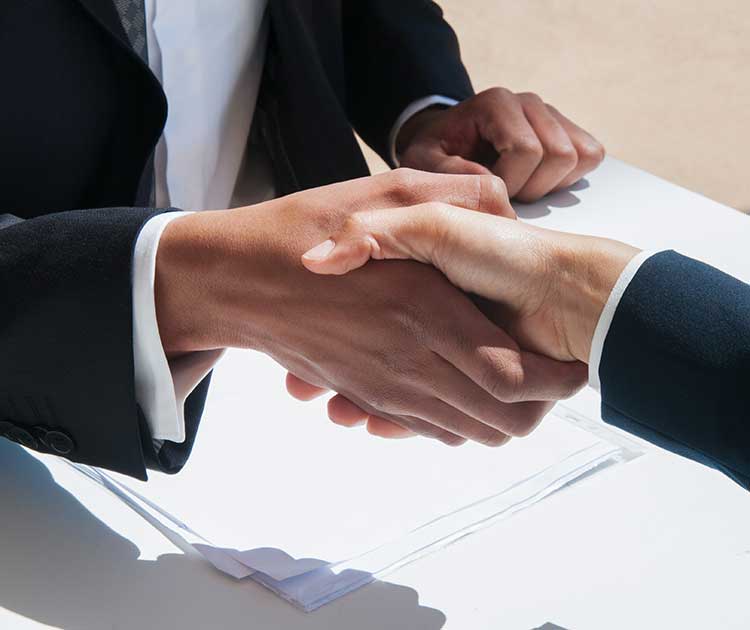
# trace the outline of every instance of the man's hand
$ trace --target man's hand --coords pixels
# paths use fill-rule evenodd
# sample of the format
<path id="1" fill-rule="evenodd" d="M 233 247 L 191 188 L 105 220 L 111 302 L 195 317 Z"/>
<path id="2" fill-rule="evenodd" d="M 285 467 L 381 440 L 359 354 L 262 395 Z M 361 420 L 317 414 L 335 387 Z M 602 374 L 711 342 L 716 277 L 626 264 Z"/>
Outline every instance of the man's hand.
<path id="1" fill-rule="evenodd" d="M 374 264 L 343 277 L 312 275 L 301 265 L 301 254 L 345 226 L 351 214 L 436 201 L 508 217 L 514 216 L 501 180 L 491 176 L 444 176 L 401 170 L 386 174 L 307 191 L 248 208 L 190 215 L 171 222 L 162 237 L 157 257 L 156 286 L 157 317 L 165 350 L 176 352 L 231 346 L 257 349 L 268 354 L 313 387 L 335 390 L 358 408 L 413 431 L 456 445 L 467 438 L 494 445 L 531 430 L 556 400 L 573 392 L 585 378 L 580 366 L 562 363 L 522 350 L 505 332 L 490 322 L 470 300 L 434 268 L 413 262 Z"/>
<path id="2" fill-rule="evenodd" d="M 429 108 L 411 118 L 402 128 L 397 139 L 396 150 L 401 166 L 440 173 L 494 173 L 505 181 L 510 196 L 524 202 L 535 201 L 548 193 L 571 185 L 600 164 L 606 152 L 597 140 L 535 94 L 529 93 L 515 94 L 503 88 L 492 88 L 447 109 Z"/>

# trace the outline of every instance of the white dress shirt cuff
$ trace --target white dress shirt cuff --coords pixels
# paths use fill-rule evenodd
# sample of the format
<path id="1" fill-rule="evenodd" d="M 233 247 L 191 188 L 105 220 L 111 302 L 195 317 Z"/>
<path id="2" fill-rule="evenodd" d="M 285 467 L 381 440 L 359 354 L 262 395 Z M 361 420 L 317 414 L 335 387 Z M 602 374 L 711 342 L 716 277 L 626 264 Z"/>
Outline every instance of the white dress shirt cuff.
<path id="1" fill-rule="evenodd" d="M 423 110 L 436 105 L 453 106 L 459 103 L 457 100 L 447 97 L 439 95 L 431 95 L 415 101 L 405 108 L 392 127 L 389 137 L 389 155 L 392 167 L 399 167 L 399 161 L 396 152 L 396 141 L 399 133 L 403 125 L 412 117 Z"/>
<path id="2" fill-rule="evenodd" d="M 656 251 L 643 251 L 632 258 L 623 270 L 617 280 L 600 315 L 592 340 L 589 358 L 589 385 L 600 392 L 601 386 L 599 376 L 599 370 L 604 344 L 610 328 L 612 321 L 621 299 L 630 283 L 644 262 L 649 258 L 662 250 Z"/>
<path id="3" fill-rule="evenodd" d="M 156 441 L 167 440 L 180 443 L 185 440 L 184 404 L 187 397 L 212 368 L 223 352 L 219 350 L 189 353 L 169 362 L 164 352 L 159 333 L 154 297 L 156 258 L 159 242 L 163 231 L 171 221 L 191 213 L 181 212 L 168 212 L 153 217 L 143 226 L 134 247 L 132 292 L 133 312 L 133 336 L 135 387 L 136 400 L 144 414 L 151 433 L 151 438 Z"/>

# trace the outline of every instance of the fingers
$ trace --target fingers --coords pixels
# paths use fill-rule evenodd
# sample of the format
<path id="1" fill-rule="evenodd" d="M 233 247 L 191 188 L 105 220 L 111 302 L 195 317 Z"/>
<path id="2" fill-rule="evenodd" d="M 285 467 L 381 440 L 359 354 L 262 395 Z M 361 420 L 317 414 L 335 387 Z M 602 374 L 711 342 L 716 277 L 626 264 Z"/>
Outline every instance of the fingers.
<path id="1" fill-rule="evenodd" d="M 337 394 L 328 401 L 328 415 L 332 422 L 341 426 L 350 427 L 359 426 L 365 423 L 368 419 L 369 414 L 341 394 Z"/>
<path id="2" fill-rule="evenodd" d="M 500 400 L 459 371 L 443 359 L 432 372 L 431 376 L 434 384 L 433 394 L 445 404 L 485 425 L 472 433 L 463 433 L 456 428 L 444 427 L 469 439 L 492 445 L 499 445 L 508 440 L 510 436 L 518 436 L 525 435 L 533 429 L 552 406 L 551 402 L 532 400 L 525 402 L 508 403 Z"/>
<path id="3" fill-rule="evenodd" d="M 367 431 L 373 435 L 389 439 L 401 439 L 415 437 L 417 434 L 379 416 L 374 415 L 370 415 L 367 420 Z"/>
<path id="4" fill-rule="evenodd" d="M 464 413 L 453 406 L 437 398 L 420 401 L 420 417 L 406 416 L 409 421 L 423 420 L 461 438 L 490 446 L 500 446 L 506 443 L 510 439 L 509 435 Z M 536 423 L 542 418 L 535 418 Z"/>
<path id="5" fill-rule="evenodd" d="M 442 229 L 454 227 L 446 225 L 450 207 L 443 204 L 430 203 L 407 207 L 362 212 L 349 217 L 340 230 L 329 239 L 313 247 L 302 255 L 303 266 L 316 273 L 340 275 L 362 266 L 370 259 L 412 259 L 427 263 L 433 262 L 431 253 Z M 472 218 L 478 216 L 460 209 Z"/>
<path id="6" fill-rule="evenodd" d="M 510 197 L 526 202 L 533 201 L 556 189 L 572 184 L 601 163 L 605 153 L 602 146 L 589 134 L 532 93 L 515 94 L 503 88 L 492 88 L 465 102 L 463 117 L 472 117 L 478 126 L 480 135 L 486 146 L 493 148 L 497 159 L 490 163 L 486 150 L 481 150 L 481 143 L 472 151 L 485 154 L 484 161 L 490 165 L 490 170 L 505 181 Z M 465 167 L 458 160 L 452 160 L 456 168 Z M 458 151 L 462 158 L 472 157 Z"/>
<path id="7" fill-rule="evenodd" d="M 476 162 L 457 155 L 452 155 L 448 154 L 440 143 L 436 143 L 422 151 L 421 156 L 420 166 L 426 170 L 436 173 L 453 174 L 463 174 L 492 175 L 492 172 L 486 167 Z"/>
<path id="8" fill-rule="evenodd" d="M 569 186 L 581 179 L 584 175 L 598 167 L 603 160 L 606 154 L 604 147 L 590 134 L 571 121 L 552 106 L 547 105 L 548 109 L 568 135 L 577 155 L 577 163 L 575 168 L 558 184 L 557 189 Z"/>
<path id="9" fill-rule="evenodd" d="M 586 382 L 587 370 L 583 364 L 558 362 L 541 356 L 505 348 L 491 348 L 479 354 L 479 368 L 472 368 L 471 373 L 483 373 L 484 385 L 475 382 L 446 361 L 438 358 L 430 369 L 430 387 L 428 393 L 414 396 L 414 401 L 405 403 L 402 412 L 389 414 L 371 407 L 361 401 L 354 402 L 341 394 L 334 395 L 328 402 L 328 417 L 339 426 L 354 427 L 367 423 L 368 432 L 387 438 L 400 438 L 418 434 L 435 438 L 452 445 L 468 440 L 499 447 L 511 438 L 528 435 L 552 407 L 555 400 L 572 394 Z M 325 391 L 290 375 L 287 380 L 292 382 L 297 397 L 305 396 L 305 392 L 318 393 Z"/>
<path id="10" fill-rule="evenodd" d="M 310 401 L 322 395 L 328 391 L 326 388 L 322 388 L 311 384 L 301 379 L 290 372 L 286 377 L 286 389 L 291 396 L 302 401 Z"/>
<path id="11" fill-rule="evenodd" d="M 504 180 L 510 198 L 515 197 L 534 173 L 544 157 L 543 147 L 533 128 L 527 119 L 519 99 L 512 93 L 506 90 L 498 90 L 495 94 L 494 103 L 488 103 L 480 119 L 481 131 L 486 140 L 492 144 L 498 156 L 490 170 Z"/>
<path id="12" fill-rule="evenodd" d="M 380 242 L 372 235 L 355 229 L 354 233 L 342 232 L 312 248 L 302 255 L 301 259 L 304 266 L 311 271 L 319 274 L 342 275 L 362 266 L 371 258 L 379 259 L 388 258 L 403 258 L 408 257 L 389 250 L 385 254 Z"/>
<path id="13" fill-rule="evenodd" d="M 519 99 L 526 117 L 534 130 L 542 148 L 543 156 L 541 161 L 533 173 L 518 192 L 516 198 L 524 202 L 532 201 L 542 197 L 554 189 L 570 174 L 574 171 L 578 163 L 578 155 L 569 135 L 541 98 L 534 94 L 519 94 Z"/>
<path id="14" fill-rule="evenodd" d="M 528 401 L 554 401 L 570 397 L 585 384 L 587 377 L 586 365 L 576 362 L 562 362 L 533 353 L 521 350 L 514 340 L 501 329 L 492 324 L 470 301 L 463 306 L 464 312 L 453 314 L 456 319 L 463 322 L 460 330 L 449 328 L 437 338 L 437 344 L 432 349 L 466 375 L 497 400 L 506 403 L 514 403 Z"/>
<path id="15" fill-rule="evenodd" d="M 327 409 L 329 418 L 337 425 L 352 428 L 366 423 L 368 432 L 374 435 L 391 439 L 398 439 L 416 436 L 415 433 L 379 416 L 369 414 L 340 394 L 336 394 L 328 402 Z M 291 373 L 287 373 L 286 383 L 288 392 L 295 398 L 304 401 L 312 400 L 327 392 L 328 390 L 310 384 Z"/>
<path id="16" fill-rule="evenodd" d="M 395 434 L 406 436 L 411 433 L 438 440 L 450 446 L 457 446 L 465 443 L 466 438 L 445 429 L 435 422 L 426 420 L 420 416 L 424 415 L 423 410 L 424 401 L 419 402 L 419 416 L 406 413 L 389 413 L 375 409 L 366 402 L 351 397 L 346 400 L 362 412 L 367 413 L 369 426 L 372 417 L 378 418 L 373 425 L 376 429 L 381 429 L 390 435 Z M 400 431 L 391 427 L 386 430 L 384 422 L 400 427 Z M 342 424 L 340 421 L 335 423 Z"/>
<path id="17" fill-rule="evenodd" d="M 481 284 L 475 282 L 491 274 L 491 284 L 496 284 L 499 263 L 488 263 L 487 253 L 496 254 L 501 242 L 499 235 L 516 233 L 520 225 L 503 217 L 492 217 L 439 203 L 428 203 L 402 208 L 389 208 L 360 212 L 350 216 L 330 238 L 307 251 L 301 257 L 303 265 L 313 273 L 340 275 L 361 267 L 369 260 L 410 259 L 436 266 L 461 288 L 468 291 L 481 292 Z"/>
<path id="18" fill-rule="evenodd" d="M 504 182 L 484 168 L 480 171 L 473 167 L 472 174 L 446 174 L 432 173 L 403 168 L 379 175 L 373 178 L 387 183 L 388 192 L 386 196 L 386 203 L 379 207 L 409 206 L 429 202 L 439 202 L 489 214 L 515 217 L 515 213 L 512 209 Z M 458 171 L 455 159 L 448 162 Z"/>
<path id="19" fill-rule="evenodd" d="M 374 435 L 391 439 L 398 439 L 416 436 L 415 433 L 379 416 L 369 414 L 340 394 L 336 394 L 328 401 L 327 408 L 329 418 L 335 424 L 349 428 L 360 426 L 366 423 L 368 432 Z M 309 401 L 327 392 L 328 390 L 310 384 L 291 373 L 287 373 L 286 383 L 288 392 L 295 398 L 304 401 Z"/>
<path id="20" fill-rule="evenodd" d="M 474 96 L 454 107 L 433 116 L 433 123 L 422 126 L 402 156 L 403 163 L 416 166 L 420 169 L 442 173 L 486 174 L 490 171 L 504 180 L 510 197 L 526 202 L 533 201 L 552 191 L 571 184 L 596 167 L 604 157 L 603 147 L 589 134 L 532 93 L 515 94 L 505 88 L 492 88 Z M 432 197 L 437 201 L 474 209 L 450 193 L 444 193 L 448 196 Z"/>

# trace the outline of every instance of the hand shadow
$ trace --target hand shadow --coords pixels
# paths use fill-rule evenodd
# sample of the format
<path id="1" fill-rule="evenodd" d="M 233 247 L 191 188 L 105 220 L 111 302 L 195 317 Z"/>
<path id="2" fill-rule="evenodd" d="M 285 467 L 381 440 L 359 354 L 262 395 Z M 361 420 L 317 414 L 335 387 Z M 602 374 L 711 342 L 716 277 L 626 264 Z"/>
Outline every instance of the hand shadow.
<path id="1" fill-rule="evenodd" d="M 550 194 L 531 204 L 513 203 L 514 208 L 521 219 L 529 219 L 540 218 L 550 214 L 553 208 L 568 208 L 580 204 L 580 199 L 572 192 L 583 190 L 590 186 L 589 181 L 584 178 L 567 188 Z"/>
<path id="2" fill-rule="evenodd" d="M 283 629 L 316 629 L 355 628 L 359 630 L 390 628 L 437 630 L 445 624 L 445 616 L 438 610 L 419 606 L 417 593 L 412 589 L 383 582 L 374 583 L 312 613 L 304 614 L 251 580 L 236 580 L 218 572 L 197 554 L 164 554 L 155 561 L 138 560 L 139 549 L 93 516 L 74 496 L 56 483 L 45 466 L 19 446 L 0 439 L 0 502 L 2 533 L 0 537 L 0 606 L 30 619 L 67 630 L 100 630 L 105 627 L 205 629 L 243 627 Z"/>

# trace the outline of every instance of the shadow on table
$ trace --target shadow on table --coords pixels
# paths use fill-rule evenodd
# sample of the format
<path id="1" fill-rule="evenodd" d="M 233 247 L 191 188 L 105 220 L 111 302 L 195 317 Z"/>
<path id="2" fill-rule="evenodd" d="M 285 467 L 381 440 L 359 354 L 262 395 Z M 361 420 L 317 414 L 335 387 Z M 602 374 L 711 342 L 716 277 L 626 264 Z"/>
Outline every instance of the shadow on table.
<path id="1" fill-rule="evenodd" d="M 514 207 L 519 217 L 523 219 L 529 219 L 540 218 L 549 215 L 554 208 L 568 208 L 576 205 L 580 203 L 580 199 L 572 193 L 576 191 L 584 190 L 590 186 L 589 182 L 584 178 L 567 188 L 550 194 L 535 203 L 529 204 L 522 204 L 514 203 Z"/>
<path id="2" fill-rule="evenodd" d="M 0 606 L 30 619 L 68 630 L 100 630 L 106 627 L 205 629 L 210 628 L 337 629 L 390 629 L 437 630 L 446 623 L 442 612 L 418 605 L 418 594 L 412 589 L 383 582 L 374 583 L 310 614 L 302 613 L 252 581 L 238 581 L 219 573 L 197 555 L 164 554 L 155 561 L 138 560 L 139 548 L 103 524 L 53 479 L 46 468 L 20 447 L 0 439 Z"/>

